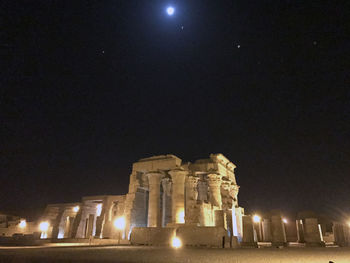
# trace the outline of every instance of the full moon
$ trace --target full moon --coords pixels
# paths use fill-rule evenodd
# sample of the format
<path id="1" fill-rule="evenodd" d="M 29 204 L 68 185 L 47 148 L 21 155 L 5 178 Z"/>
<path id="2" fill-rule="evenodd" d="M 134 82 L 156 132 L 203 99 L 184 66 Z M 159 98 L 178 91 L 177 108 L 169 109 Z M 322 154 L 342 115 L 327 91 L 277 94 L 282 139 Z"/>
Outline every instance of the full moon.
<path id="1" fill-rule="evenodd" d="M 166 11 L 169 16 L 172 16 L 174 14 L 175 10 L 173 7 L 169 6 L 170 7 L 167 7 Z"/>

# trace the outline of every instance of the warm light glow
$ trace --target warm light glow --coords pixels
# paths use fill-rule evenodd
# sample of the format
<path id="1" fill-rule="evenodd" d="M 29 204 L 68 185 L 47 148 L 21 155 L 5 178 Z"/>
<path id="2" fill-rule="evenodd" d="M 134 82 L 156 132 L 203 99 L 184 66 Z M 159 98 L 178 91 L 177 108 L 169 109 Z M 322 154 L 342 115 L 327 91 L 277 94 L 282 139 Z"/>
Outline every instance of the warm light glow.
<path id="1" fill-rule="evenodd" d="M 350 222 L 349 220 L 348 225 L 350 228 Z"/>
<path id="2" fill-rule="evenodd" d="M 261 221 L 261 217 L 259 215 L 255 215 L 253 216 L 253 220 L 255 223 L 259 223 Z"/>
<path id="3" fill-rule="evenodd" d="M 172 16 L 173 15 L 175 11 L 174 7 L 170 6 L 166 9 L 167 14 L 170 16 Z"/>
<path id="4" fill-rule="evenodd" d="M 182 244 L 181 240 L 177 237 L 173 237 L 171 244 L 173 248 L 179 248 L 183 245 Z"/>
<path id="5" fill-rule="evenodd" d="M 99 216 L 101 215 L 102 209 L 102 204 L 97 204 L 96 209 L 96 215 Z"/>
<path id="6" fill-rule="evenodd" d="M 285 218 L 283 218 L 282 220 L 286 225 L 288 222 L 289 221 Z"/>
<path id="7" fill-rule="evenodd" d="M 26 220 L 21 220 L 18 226 L 20 227 L 18 228 L 22 228 L 22 229 L 26 227 L 27 223 L 26 224 Z"/>
<path id="8" fill-rule="evenodd" d="M 177 223 L 185 223 L 185 216 L 183 208 L 182 210 L 180 210 L 177 214 Z"/>
<path id="9" fill-rule="evenodd" d="M 125 224 L 126 226 L 125 222 L 125 218 L 124 217 L 120 217 L 118 218 L 114 221 L 114 225 L 117 229 L 122 230 L 126 229 L 125 228 Z"/>
<path id="10" fill-rule="evenodd" d="M 44 232 L 48 231 L 49 227 L 49 223 L 46 221 L 42 222 L 39 224 L 39 229 L 43 232 Z"/>
<path id="11" fill-rule="evenodd" d="M 80 208 L 79 206 L 75 206 L 74 208 L 73 206 L 73 211 L 76 212 L 78 212 Z"/>

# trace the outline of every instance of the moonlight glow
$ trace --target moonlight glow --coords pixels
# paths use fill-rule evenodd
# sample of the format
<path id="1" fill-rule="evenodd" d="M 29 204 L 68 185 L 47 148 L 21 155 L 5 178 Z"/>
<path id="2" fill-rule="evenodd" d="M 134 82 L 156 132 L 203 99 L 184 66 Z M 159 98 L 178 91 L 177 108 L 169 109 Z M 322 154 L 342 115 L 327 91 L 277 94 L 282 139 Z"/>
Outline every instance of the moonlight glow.
<path id="1" fill-rule="evenodd" d="M 168 7 L 167 7 L 166 11 L 169 16 L 172 16 L 173 15 L 175 11 L 174 7 L 170 6 Z"/>

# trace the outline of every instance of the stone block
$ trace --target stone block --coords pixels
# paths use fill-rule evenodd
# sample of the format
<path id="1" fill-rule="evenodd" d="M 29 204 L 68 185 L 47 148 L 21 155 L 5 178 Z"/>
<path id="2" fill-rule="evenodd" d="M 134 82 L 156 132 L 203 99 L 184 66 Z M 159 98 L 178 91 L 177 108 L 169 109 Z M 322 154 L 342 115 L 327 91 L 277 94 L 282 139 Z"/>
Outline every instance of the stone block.
<path id="1" fill-rule="evenodd" d="M 134 227 L 131 232 L 130 239 L 131 244 L 136 245 L 147 245 L 164 246 L 168 246 L 171 244 L 171 240 L 172 238 L 175 234 L 175 228 L 165 227 L 167 228 L 155 227 Z"/>
<path id="2" fill-rule="evenodd" d="M 285 230 L 281 216 L 277 215 L 273 215 L 272 217 L 271 215 L 271 230 L 272 236 L 271 234 L 272 240 L 272 246 L 286 246 L 287 244 Z"/>
<path id="3" fill-rule="evenodd" d="M 243 227 L 243 238 L 241 244 L 242 247 L 258 247 L 257 242 L 255 242 L 254 235 L 254 230 L 253 221 L 251 216 L 244 216 L 242 217 Z"/>
<path id="4" fill-rule="evenodd" d="M 325 246 L 325 245 L 322 238 L 322 234 L 319 227 L 317 218 L 307 218 L 305 219 L 304 230 L 304 235 L 305 241 L 307 246 Z"/>
<path id="5" fill-rule="evenodd" d="M 187 246 L 198 246 L 219 247 L 225 247 L 226 243 L 229 239 L 227 232 L 223 227 L 206 227 L 188 226 L 184 226 L 178 228 L 176 232 L 176 236 L 179 237 L 183 244 Z"/>

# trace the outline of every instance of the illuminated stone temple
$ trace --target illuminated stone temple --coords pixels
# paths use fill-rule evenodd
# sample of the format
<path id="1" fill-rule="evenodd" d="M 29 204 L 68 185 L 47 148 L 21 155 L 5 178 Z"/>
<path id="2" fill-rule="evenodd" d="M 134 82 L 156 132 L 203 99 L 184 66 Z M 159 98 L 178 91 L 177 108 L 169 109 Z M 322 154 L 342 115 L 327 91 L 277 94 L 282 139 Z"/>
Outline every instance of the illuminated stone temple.
<path id="1" fill-rule="evenodd" d="M 131 174 L 128 195 L 112 195 L 83 197 L 81 202 L 68 204 L 58 204 L 48 205 L 40 222 L 49 222 L 49 228 L 44 232 L 44 237 L 53 238 L 114 238 L 118 236 L 137 244 L 162 242 L 162 238 L 167 241 L 170 235 L 194 235 L 208 239 L 214 236 L 226 237 L 226 242 L 234 236 L 241 241 L 242 233 L 242 218 L 244 211 L 238 204 L 238 197 L 239 187 L 236 182 L 234 170 L 237 167 L 222 154 L 211 154 L 208 159 L 200 159 L 192 163 L 183 161 L 174 155 L 162 155 L 141 159 L 133 164 Z M 115 227 L 114 221 L 122 217 L 126 224 L 121 228 Z M 152 235 L 159 236 L 153 238 Z"/>

